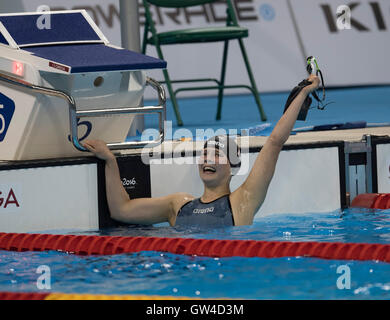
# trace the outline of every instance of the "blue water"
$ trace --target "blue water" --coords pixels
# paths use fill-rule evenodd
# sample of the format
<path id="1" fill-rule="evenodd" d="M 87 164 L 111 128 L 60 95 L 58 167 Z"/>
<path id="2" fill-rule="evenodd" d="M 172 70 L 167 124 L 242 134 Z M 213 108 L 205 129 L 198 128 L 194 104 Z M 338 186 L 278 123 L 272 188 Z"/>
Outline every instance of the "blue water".
<path id="1" fill-rule="evenodd" d="M 36 284 L 39 274 L 35 272 L 40 265 L 50 266 L 51 276 L 51 292 L 109 294 L 137 294 L 183 296 L 206 298 L 289 299 L 390 299 L 390 264 L 376 261 L 350 261 L 295 257 L 289 258 L 214 258 L 178 255 L 158 252 L 144 252 L 129 254 L 84 257 L 58 252 L 27 252 L 23 253 L 0 251 L 0 291 L 38 291 Z M 242 239 L 300 241 L 324 241 L 390 243 L 390 210 L 369 210 L 355 209 L 322 214 L 286 215 L 277 215 L 258 218 L 252 226 L 215 229 L 182 229 L 166 227 L 124 227 L 95 232 L 102 235 L 155 236 L 231 239 Z M 339 289 L 337 285 L 339 277 L 344 273 L 337 273 L 339 266 L 347 266 L 350 273 L 350 288 Z"/>
<path id="2" fill-rule="evenodd" d="M 36 286 L 38 275 L 35 270 L 41 265 L 49 265 L 51 272 L 51 291 L 68 293 L 135 294 L 163 295 L 208 298 L 285 299 L 367 299 L 390 299 L 389 264 L 378 262 L 344 261 L 338 260 L 325 260 L 309 258 L 212 258 L 184 256 L 165 253 L 147 252 L 106 256 L 82 257 L 54 252 L 33 252 L 17 253 L 0 251 L 0 290 L 5 291 L 39 291 Z M 337 267 L 346 265 L 350 268 L 351 280 L 350 289 L 337 289 L 337 279 L 341 276 L 337 272 Z"/>
<path id="3" fill-rule="evenodd" d="M 385 243 L 390 243 L 390 210 L 381 210 L 361 209 L 355 208 L 342 211 L 336 211 L 328 213 L 284 214 L 271 215 L 262 217 L 256 217 L 254 223 L 249 226 L 241 226 L 237 227 L 201 229 L 194 227 L 178 227 L 172 228 L 168 226 L 159 228 L 151 227 L 122 227 L 95 232 L 91 234 L 112 235 L 136 236 L 177 237 L 203 238 L 210 239 L 242 239 L 276 241 L 321 241 L 344 242 Z"/>

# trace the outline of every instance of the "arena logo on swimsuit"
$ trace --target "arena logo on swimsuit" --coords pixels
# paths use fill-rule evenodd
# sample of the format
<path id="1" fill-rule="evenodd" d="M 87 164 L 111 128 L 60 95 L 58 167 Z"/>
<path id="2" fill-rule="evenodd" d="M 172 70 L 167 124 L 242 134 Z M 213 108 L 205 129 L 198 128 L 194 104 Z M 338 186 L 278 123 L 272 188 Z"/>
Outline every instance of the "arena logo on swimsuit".
<path id="1" fill-rule="evenodd" d="M 209 208 L 204 208 L 198 209 L 200 208 L 195 208 L 193 211 L 193 213 L 198 214 L 210 213 L 214 211 L 214 207 L 207 207 Z"/>
<path id="2" fill-rule="evenodd" d="M 3 94 L 0 93 L 0 143 L 4 140 L 10 124 L 15 110 L 15 102 Z"/>

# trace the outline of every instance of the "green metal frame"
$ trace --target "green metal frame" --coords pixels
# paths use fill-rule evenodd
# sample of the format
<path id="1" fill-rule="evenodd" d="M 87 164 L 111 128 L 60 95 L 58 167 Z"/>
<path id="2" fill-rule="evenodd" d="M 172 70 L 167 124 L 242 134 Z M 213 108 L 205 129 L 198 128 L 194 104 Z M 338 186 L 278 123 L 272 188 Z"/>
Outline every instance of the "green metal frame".
<path id="1" fill-rule="evenodd" d="M 262 121 L 266 121 L 267 119 L 260 100 L 259 94 L 243 41 L 244 34 L 238 35 L 234 38 L 226 40 L 225 38 L 215 39 L 216 33 L 210 27 L 210 37 L 214 37 L 209 41 L 223 41 L 224 45 L 222 61 L 222 66 L 219 80 L 211 78 L 175 80 L 171 80 L 167 70 L 163 69 L 164 81 L 167 87 L 179 127 L 183 125 L 176 96 L 177 93 L 182 91 L 205 90 L 218 89 L 218 102 L 216 120 L 221 120 L 222 105 L 224 89 L 239 88 L 245 88 L 251 91 L 255 99 L 260 115 Z M 217 0 L 143 0 L 146 18 L 145 22 L 142 49 L 144 55 L 148 44 L 154 45 L 156 49 L 159 59 L 164 59 L 159 38 L 152 16 L 150 9 L 150 4 L 156 5 L 162 7 L 184 7 L 198 5 L 214 2 Z M 238 40 L 243 59 L 245 64 L 250 82 L 250 86 L 246 85 L 225 85 L 226 68 L 229 44 L 229 40 Z M 231 0 L 226 0 L 227 6 L 227 14 L 226 27 L 235 27 L 240 28 Z M 210 86 L 186 87 L 182 87 L 174 91 L 171 83 L 205 82 L 206 81 L 211 81 L 216 83 L 216 85 Z M 186 43 L 192 43 L 201 42 L 196 39 L 192 40 L 187 36 Z M 176 34 L 182 34 L 183 30 L 178 30 Z M 171 31 L 169 35 L 175 35 L 176 31 Z M 204 27 L 203 29 L 190 29 L 194 31 L 200 30 L 205 31 Z M 241 28 L 238 32 L 243 30 L 247 33 L 246 29 Z M 177 44 L 184 43 L 177 40 Z M 150 31 L 151 37 L 147 38 Z"/>

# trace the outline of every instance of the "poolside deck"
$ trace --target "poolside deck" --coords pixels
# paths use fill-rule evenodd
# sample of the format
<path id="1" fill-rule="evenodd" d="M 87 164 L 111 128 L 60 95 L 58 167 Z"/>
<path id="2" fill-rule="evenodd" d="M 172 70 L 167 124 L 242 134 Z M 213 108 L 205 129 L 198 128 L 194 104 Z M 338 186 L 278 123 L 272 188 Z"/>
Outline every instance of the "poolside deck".
<path id="1" fill-rule="evenodd" d="M 383 124 L 382 126 L 357 129 L 297 132 L 289 137 L 286 145 L 324 142 L 345 141 L 353 142 L 360 141 L 364 135 L 390 136 L 390 86 L 380 86 L 376 87 L 368 87 L 327 90 L 327 102 L 334 101 L 322 111 L 315 109 L 309 111 L 306 121 L 296 121 L 295 129 L 305 127 L 336 123 L 342 123 L 358 121 L 366 121 L 368 126 Z M 179 100 L 184 126 L 180 127 L 175 125 L 174 115 L 169 100 L 167 104 L 167 119 L 172 121 L 172 131 L 183 130 L 193 135 L 189 140 L 196 140 L 196 130 L 201 130 L 236 129 L 238 133 L 242 129 L 257 126 L 264 123 L 260 121 L 252 96 L 248 95 L 237 95 L 224 97 L 222 120 L 215 121 L 216 97 L 207 97 L 187 98 Z M 261 95 L 263 105 L 268 118 L 267 122 L 273 127 L 282 115 L 288 92 L 281 93 L 266 93 Z M 155 153 L 159 149 L 178 152 L 194 147 L 194 141 L 172 141 L 168 137 L 162 146 L 155 148 Z M 261 147 L 265 143 L 267 136 L 250 137 L 249 147 Z M 156 123 L 155 119 L 145 118 L 145 128 L 152 127 Z M 141 150 L 129 150 L 122 152 L 126 154 L 139 153 Z M 312 107 L 316 105 L 313 101 Z"/>
<path id="2" fill-rule="evenodd" d="M 318 131 L 300 132 L 295 135 L 290 136 L 286 144 L 297 144 L 325 142 L 343 141 L 352 142 L 356 142 L 362 139 L 363 135 L 390 136 L 390 125 L 385 127 L 381 127 L 363 128 L 358 129 L 336 130 Z M 265 143 L 266 137 L 255 137 L 254 141 L 261 144 Z"/>
<path id="3" fill-rule="evenodd" d="M 390 126 L 385 126 L 383 127 L 378 127 L 354 129 L 342 130 L 313 131 L 303 132 L 299 132 L 294 135 L 291 135 L 285 144 L 286 146 L 290 145 L 313 144 L 344 141 L 345 142 L 357 142 L 361 141 L 364 135 L 385 136 L 390 137 Z M 153 148 L 154 153 L 172 153 L 173 150 L 175 155 L 177 155 L 183 152 L 187 152 L 191 150 L 198 152 L 202 149 L 204 143 L 196 143 L 196 141 L 179 141 L 165 140 L 161 146 Z M 249 147 L 252 148 L 262 147 L 265 143 L 268 137 L 266 136 L 253 136 L 249 138 Z M 138 149 L 131 149 L 129 150 L 125 150 L 120 153 L 124 154 L 138 154 L 142 151 Z M 240 143 L 240 137 L 237 142 Z M 146 149 L 151 151 L 152 149 Z"/>

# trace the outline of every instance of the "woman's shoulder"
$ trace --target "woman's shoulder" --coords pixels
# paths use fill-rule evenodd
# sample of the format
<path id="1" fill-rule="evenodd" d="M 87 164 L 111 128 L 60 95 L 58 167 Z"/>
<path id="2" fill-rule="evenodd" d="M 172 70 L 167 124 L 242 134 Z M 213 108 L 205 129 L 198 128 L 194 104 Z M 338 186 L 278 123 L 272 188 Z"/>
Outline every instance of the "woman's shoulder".
<path id="1" fill-rule="evenodd" d="M 184 192 L 179 192 L 171 195 L 173 204 L 174 206 L 174 211 L 177 212 L 179 211 L 182 206 L 189 202 L 194 200 L 195 198 L 194 196 L 188 193 Z"/>

